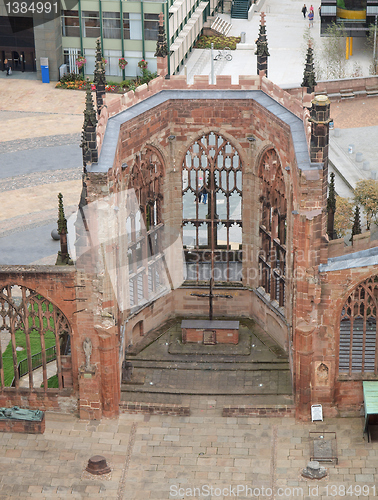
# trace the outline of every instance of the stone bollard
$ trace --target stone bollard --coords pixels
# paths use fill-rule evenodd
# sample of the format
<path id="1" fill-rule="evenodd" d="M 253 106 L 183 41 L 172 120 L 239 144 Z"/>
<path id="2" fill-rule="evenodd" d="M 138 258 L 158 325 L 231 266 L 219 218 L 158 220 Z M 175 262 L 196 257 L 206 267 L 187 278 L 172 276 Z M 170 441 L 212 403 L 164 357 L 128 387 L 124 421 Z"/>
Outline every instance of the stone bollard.
<path id="1" fill-rule="evenodd" d="M 357 152 L 356 155 L 356 162 L 360 162 L 359 163 L 363 161 L 363 153 L 361 152 Z"/>

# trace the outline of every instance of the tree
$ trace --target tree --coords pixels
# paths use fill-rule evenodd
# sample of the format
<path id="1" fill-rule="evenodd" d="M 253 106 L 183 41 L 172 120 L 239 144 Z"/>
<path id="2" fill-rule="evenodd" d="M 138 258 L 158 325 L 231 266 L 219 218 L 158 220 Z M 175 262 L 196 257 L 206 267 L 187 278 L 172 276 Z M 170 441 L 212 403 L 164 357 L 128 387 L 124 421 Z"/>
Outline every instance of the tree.
<path id="1" fill-rule="evenodd" d="M 369 30 L 366 37 L 366 45 L 371 53 L 371 64 L 369 68 L 370 74 L 374 75 L 378 74 L 378 27 L 372 23 L 369 27 Z"/>
<path id="2" fill-rule="evenodd" d="M 322 70 L 326 79 L 331 79 L 346 78 L 346 68 L 347 64 L 345 52 L 346 44 L 346 33 L 343 25 L 341 24 L 332 23 L 332 25 L 327 28 L 325 38 L 323 39 L 322 50 L 322 63 L 323 61 Z"/>
<path id="3" fill-rule="evenodd" d="M 357 182 L 355 190 L 354 197 L 355 203 L 362 206 L 366 215 L 367 230 L 371 229 L 370 228 L 371 221 L 378 222 L 378 181 L 370 179 L 368 180 L 361 180 Z"/>
<path id="4" fill-rule="evenodd" d="M 353 223 L 354 214 L 353 207 L 353 203 L 347 199 L 336 195 L 336 209 L 334 217 L 334 228 L 336 231 L 338 236 L 342 237 L 346 236 L 347 232 L 352 229 Z"/>

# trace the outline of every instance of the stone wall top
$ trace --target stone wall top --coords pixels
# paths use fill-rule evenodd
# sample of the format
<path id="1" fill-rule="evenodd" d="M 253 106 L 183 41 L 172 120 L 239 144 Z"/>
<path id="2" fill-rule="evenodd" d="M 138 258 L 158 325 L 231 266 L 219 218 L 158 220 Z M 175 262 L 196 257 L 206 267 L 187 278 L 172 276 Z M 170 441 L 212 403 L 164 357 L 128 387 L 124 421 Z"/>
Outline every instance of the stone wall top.
<path id="1" fill-rule="evenodd" d="M 97 128 L 97 139 L 98 151 L 100 152 L 107 124 L 109 118 L 154 95 L 163 90 L 261 90 L 283 106 L 303 121 L 305 126 L 306 139 L 309 141 L 309 133 L 310 129 L 308 121 L 309 113 L 305 106 L 310 106 L 314 94 L 303 94 L 302 100 L 296 98 L 269 80 L 265 76 L 247 75 L 245 76 L 241 75 L 237 84 L 231 83 L 231 76 L 223 75 L 217 75 L 215 85 L 210 85 L 208 77 L 203 75 L 195 76 L 193 84 L 188 84 L 185 75 L 172 75 L 169 80 L 159 76 L 150 82 L 137 88 L 135 92 L 132 90 L 120 96 L 102 109 Z"/>

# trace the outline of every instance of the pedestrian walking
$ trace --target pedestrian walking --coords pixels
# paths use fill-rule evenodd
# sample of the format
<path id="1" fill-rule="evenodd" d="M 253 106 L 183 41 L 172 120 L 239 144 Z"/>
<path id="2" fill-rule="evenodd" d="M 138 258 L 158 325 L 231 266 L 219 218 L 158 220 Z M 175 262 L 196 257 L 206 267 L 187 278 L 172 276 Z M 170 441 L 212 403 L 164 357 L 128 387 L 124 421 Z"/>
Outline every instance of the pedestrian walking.
<path id="1" fill-rule="evenodd" d="M 198 193 L 198 203 L 201 203 L 201 201 L 204 191 L 204 186 L 202 186 Z"/>
<path id="2" fill-rule="evenodd" d="M 6 73 L 6 77 L 7 76 L 11 75 L 11 68 L 9 64 L 8 59 L 5 59 L 4 61 L 4 65 Z"/>
<path id="3" fill-rule="evenodd" d="M 314 14 L 314 9 L 312 4 L 310 7 L 310 12 L 313 12 Z"/>
<path id="4" fill-rule="evenodd" d="M 306 17 L 307 9 L 307 8 L 305 4 L 304 4 L 302 8 L 302 12 L 305 20 Z"/>
<path id="5" fill-rule="evenodd" d="M 309 28 L 313 27 L 314 17 L 314 12 L 310 10 L 308 16 L 309 24 Z"/>

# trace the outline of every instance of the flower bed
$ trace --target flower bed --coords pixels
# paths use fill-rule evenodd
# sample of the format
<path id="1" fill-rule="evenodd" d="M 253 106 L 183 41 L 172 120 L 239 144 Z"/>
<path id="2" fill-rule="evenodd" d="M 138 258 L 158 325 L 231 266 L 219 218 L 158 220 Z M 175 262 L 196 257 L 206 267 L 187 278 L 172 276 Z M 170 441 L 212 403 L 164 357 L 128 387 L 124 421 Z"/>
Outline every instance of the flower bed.
<path id="1" fill-rule="evenodd" d="M 194 47 L 203 49 L 207 48 L 211 48 L 211 43 L 215 44 L 214 45 L 214 49 L 223 49 L 227 47 L 232 50 L 236 50 L 236 44 L 241 41 L 241 37 L 228 37 L 220 35 L 218 36 L 201 36 Z"/>

